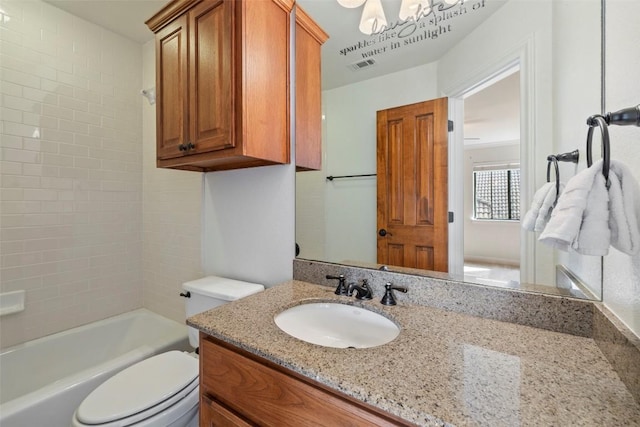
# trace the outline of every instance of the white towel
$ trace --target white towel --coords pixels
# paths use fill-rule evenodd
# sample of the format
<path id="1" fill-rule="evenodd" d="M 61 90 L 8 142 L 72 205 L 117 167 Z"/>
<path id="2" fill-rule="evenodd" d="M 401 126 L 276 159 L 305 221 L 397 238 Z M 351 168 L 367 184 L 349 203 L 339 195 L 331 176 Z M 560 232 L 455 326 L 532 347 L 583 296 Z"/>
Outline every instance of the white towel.
<path id="1" fill-rule="evenodd" d="M 629 255 L 638 255 L 640 252 L 640 186 L 631 173 L 628 167 L 619 161 L 612 160 L 610 170 L 609 176 L 611 184 L 609 189 L 610 207 L 610 211 L 609 226 L 611 230 L 611 245 L 622 252 Z"/>
<path id="2" fill-rule="evenodd" d="M 569 180 L 560 196 L 547 225 L 539 238 L 541 242 L 565 251 L 572 247 L 579 253 L 593 255 L 606 255 L 610 241 L 610 233 L 608 225 L 608 195 L 602 171 L 602 160 L 598 160 L 593 166 L 582 171 Z M 587 220 L 582 231 L 592 233 L 589 235 L 585 234 L 579 239 L 584 220 Z"/>
<path id="3" fill-rule="evenodd" d="M 605 179 L 600 164 L 598 171 L 595 175 L 592 187 L 588 194 L 586 204 L 578 234 L 572 243 L 572 248 L 578 253 L 584 255 L 599 256 L 603 256 L 607 254 L 609 250 L 611 233 L 609 226 L 609 195 L 607 191 Z"/>
<path id="4" fill-rule="evenodd" d="M 527 230 L 540 232 L 544 229 L 551 215 L 552 210 L 556 200 L 556 186 L 555 182 L 550 182 L 545 184 L 535 192 L 530 209 L 526 213 L 522 222 L 522 227 Z M 561 191 L 564 186 L 561 182 L 560 187 Z"/>

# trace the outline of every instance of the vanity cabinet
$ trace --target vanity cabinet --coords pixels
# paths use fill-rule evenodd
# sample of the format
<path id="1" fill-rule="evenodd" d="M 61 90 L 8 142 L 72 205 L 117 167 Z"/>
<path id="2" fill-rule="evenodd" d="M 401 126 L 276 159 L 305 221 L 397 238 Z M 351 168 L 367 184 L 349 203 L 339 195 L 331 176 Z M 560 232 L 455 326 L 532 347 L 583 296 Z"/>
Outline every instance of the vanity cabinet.
<path id="1" fill-rule="evenodd" d="M 157 167 L 204 171 L 210 171 L 289 163 L 290 159 L 289 116 L 290 18 L 294 0 L 173 0 L 145 23 L 155 33 L 156 67 L 156 113 Z"/>
<path id="2" fill-rule="evenodd" d="M 328 39 L 328 35 L 311 19 L 303 9 L 296 5 L 295 15 L 296 29 L 295 34 L 296 100 L 295 117 L 296 131 L 295 135 L 296 159 L 296 167 L 298 171 L 313 170 L 320 170 L 322 165 L 322 130 L 321 87 L 321 46 Z"/>
<path id="3" fill-rule="evenodd" d="M 369 426 L 396 426 L 409 425 L 398 419 L 289 370 L 205 334 L 200 333 L 200 389 L 201 397 L 200 426 L 251 426 L 255 425 L 274 426 L 330 425 Z"/>

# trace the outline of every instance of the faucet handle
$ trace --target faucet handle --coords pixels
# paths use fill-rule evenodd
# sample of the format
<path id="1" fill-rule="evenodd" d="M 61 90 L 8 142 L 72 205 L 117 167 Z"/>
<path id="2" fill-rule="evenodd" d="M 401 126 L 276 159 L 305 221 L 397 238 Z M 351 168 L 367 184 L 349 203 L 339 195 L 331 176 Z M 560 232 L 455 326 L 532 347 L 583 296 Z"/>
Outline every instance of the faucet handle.
<path id="1" fill-rule="evenodd" d="M 390 283 L 386 283 L 385 288 L 385 293 L 381 301 L 381 305 L 397 305 L 393 291 L 393 290 L 397 290 L 404 293 L 408 291 L 405 287 L 394 286 Z"/>
<path id="2" fill-rule="evenodd" d="M 348 295 L 346 284 L 346 280 L 344 275 L 340 274 L 339 276 L 327 275 L 326 276 L 327 279 L 334 280 L 338 280 L 338 285 L 334 293 L 337 295 Z"/>

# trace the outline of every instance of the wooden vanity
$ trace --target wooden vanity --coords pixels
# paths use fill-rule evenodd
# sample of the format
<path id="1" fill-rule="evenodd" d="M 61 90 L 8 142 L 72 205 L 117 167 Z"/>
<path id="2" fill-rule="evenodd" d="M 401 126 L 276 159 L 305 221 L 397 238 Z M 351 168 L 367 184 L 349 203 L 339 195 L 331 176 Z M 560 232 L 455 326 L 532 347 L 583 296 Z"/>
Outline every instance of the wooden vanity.
<path id="1" fill-rule="evenodd" d="M 259 424 L 278 426 L 326 425 L 331 426 L 343 425 L 360 426 L 399 426 L 412 425 L 343 394 L 337 392 L 315 381 L 205 334 L 201 332 L 200 341 L 201 375 L 201 426 L 249 426 Z"/>

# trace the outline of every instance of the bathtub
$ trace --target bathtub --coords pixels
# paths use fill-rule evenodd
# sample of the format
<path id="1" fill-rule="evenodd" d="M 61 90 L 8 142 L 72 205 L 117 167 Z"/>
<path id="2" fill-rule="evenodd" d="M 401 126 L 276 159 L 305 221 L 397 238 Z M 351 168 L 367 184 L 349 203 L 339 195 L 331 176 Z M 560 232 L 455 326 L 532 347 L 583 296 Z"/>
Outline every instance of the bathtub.
<path id="1" fill-rule="evenodd" d="M 111 376 L 134 363 L 155 354 L 174 349 L 188 350 L 187 326 L 141 309 L 38 339 L 6 349 L 0 353 L 0 427 L 28 427 L 32 426 L 69 427 L 74 411 L 89 393 Z"/>

